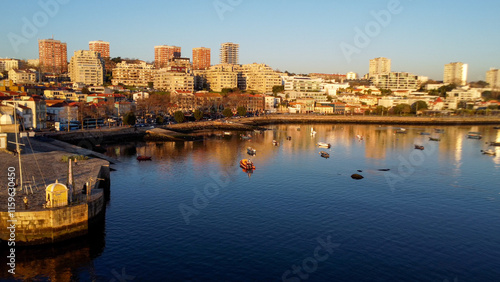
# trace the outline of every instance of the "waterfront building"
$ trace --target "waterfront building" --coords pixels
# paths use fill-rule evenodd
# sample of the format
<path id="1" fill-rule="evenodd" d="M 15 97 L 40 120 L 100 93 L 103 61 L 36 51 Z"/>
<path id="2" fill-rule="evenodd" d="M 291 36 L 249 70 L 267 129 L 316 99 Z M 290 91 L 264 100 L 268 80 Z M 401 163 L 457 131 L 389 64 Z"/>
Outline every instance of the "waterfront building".
<path id="1" fill-rule="evenodd" d="M 39 62 L 43 72 L 47 72 L 59 74 L 64 73 L 68 71 L 67 52 L 67 45 L 59 40 L 49 39 L 43 39 L 38 41 L 39 43 Z"/>
<path id="2" fill-rule="evenodd" d="M 489 87 L 495 90 L 497 90 L 499 87 L 500 89 L 500 73 L 499 69 L 497 69 L 491 68 L 486 74 L 486 81 L 489 85 Z"/>
<path id="3" fill-rule="evenodd" d="M 14 104 L 18 106 L 23 106 L 31 109 L 32 117 L 33 115 L 31 126 L 36 129 L 42 129 L 46 128 L 46 118 L 47 116 L 46 101 L 38 97 L 34 97 L 28 96 L 25 92 L 25 95 L 16 97 L 9 100 L 5 100 L 2 102 L 3 104 L 7 103 Z"/>
<path id="4" fill-rule="evenodd" d="M 193 60 L 193 69 L 196 70 L 205 70 L 211 67 L 211 48 L 199 47 L 197 48 L 193 48 L 192 52 Z"/>
<path id="5" fill-rule="evenodd" d="M 166 67 L 168 63 L 168 61 L 174 58 L 180 58 L 181 56 L 181 47 L 175 46 L 164 45 L 154 46 L 155 58 L 155 67 L 159 69 L 160 68 Z"/>
<path id="6" fill-rule="evenodd" d="M 417 75 L 412 74 L 404 72 L 391 72 L 386 74 L 377 74 L 372 76 L 370 80 L 372 84 L 378 88 L 383 89 L 389 89 L 393 90 L 402 89 L 418 89 L 420 83 Z"/>
<path id="7" fill-rule="evenodd" d="M 239 44 L 232 43 L 230 42 L 226 42 L 228 43 L 223 43 L 221 44 L 220 53 L 220 64 L 238 64 L 239 60 Z"/>
<path id="8" fill-rule="evenodd" d="M 444 84 L 455 84 L 460 86 L 468 84 L 467 83 L 467 79 L 468 65 L 460 62 L 454 62 L 452 63 L 446 64 L 444 68 Z"/>
<path id="9" fill-rule="evenodd" d="M 321 83 L 320 86 L 320 90 L 326 94 L 326 95 L 335 96 L 339 90 L 340 89 L 346 89 L 351 86 L 347 83 L 340 84 L 338 83 Z"/>
<path id="10" fill-rule="evenodd" d="M 251 91 L 259 93 L 263 93 L 272 92 L 273 86 L 282 86 L 282 79 L 279 74 L 267 65 L 265 64 L 260 64 L 254 63 L 250 64 L 242 65 L 242 69 L 241 69 L 245 83 L 245 87 L 240 87 L 240 89 Z"/>
<path id="11" fill-rule="evenodd" d="M 369 62 L 369 77 L 372 77 L 376 75 L 383 74 L 387 74 L 391 72 L 391 60 L 383 57 L 378 57 L 380 58 L 371 59 Z"/>
<path id="12" fill-rule="evenodd" d="M 65 90 L 53 89 L 45 89 L 43 95 L 46 100 L 61 100 L 77 102 L 82 102 L 86 101 L 87 97 L 87 94 L 83 94 L 80 92 L 73 92 Z"/>
<path id="13" fill-rule="evenodd" d="M 175 104 L 177 109 L 184 112 L 196 110 L 195 106 L 196 106 L 195 96 L 191 91 L 183 90 L 176 90 L 172 92 L 171 93 L 171 102 Z"/>
<path id="14" fill-rule="evenodd" d="M 70 105 L 69 103 L 64 100 L 45 100 L 47 109 L 47 122 L 56 122 L 67 123 L 69 119 L 69 121 L 78 121 L 78 106 L 74 105 Z"/>
<path id="15" fill-rule="evenodd" d="M 99 52 L 102 58 L 110 58 L 110 44 L 111 43 L 100 40 L 96 41 L 90 41 L 89 44 L 89 50 Z"/>
<path id="16" fill-rule="evenodd" d="M 233 89 L 238 87 L 238 83 L 239 77 L 241 83 L 241 68 L 239 65 L 225 64 L 220 64 L 212 66 L 207 70 L 206 75 L 207 84 L 210 89 L 215 92 L 221 92 L 223 88 L 228 88 Z"/>
<path id="17" fill-rule="evenodd" d="M 113 75 L 112 84 L 115 85 L 122 84 L 127 86 L 131 86 L 148 87 L 149 82 L 153 82 L 154 78 L 154 66 L 145 62 L 133 63 L 128 63 L 125 61 L 121 61 L 123 62 L 117 64 L 113 71 Z"/>
<path id="18" fill-rule="evenodd" d="M 190 73 L 169 71 L 166 69 L 162 69 L 155 71 L 153 81 L 154 85 L 154 88 L 166 91 L 185 90 L 190 91 L 194 91 L 194 76 Z"/>
<path id="19" fill-rule="evenodd" d="M 195 98 L 195 104 L 196 109 L 199 109 L 203 111 L 214 110 L 216 111 L 221 110 L 223 99 L 222 95 L 218 93 L 206 93 L 208 92 L 201 93 L 199 92 L 194 94 Z"/>
<path id="20" fill-rule="evenodd" d="M 104 82 L 105 69 L 104 68 L 104 61 L 99 52 L 95 51 L 80 50 L 74 52 L 74 55 L 71 59 L 69 67 L 69 74 L 72 82 L 79 82 L 84 83 L 87 85 L 102 85 Z"/>

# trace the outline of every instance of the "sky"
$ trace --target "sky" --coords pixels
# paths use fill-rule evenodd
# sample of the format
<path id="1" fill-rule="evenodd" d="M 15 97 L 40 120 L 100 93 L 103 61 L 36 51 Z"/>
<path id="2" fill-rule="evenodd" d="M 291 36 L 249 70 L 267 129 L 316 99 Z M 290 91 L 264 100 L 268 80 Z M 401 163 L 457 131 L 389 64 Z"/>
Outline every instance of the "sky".
<path id="1" fill-rule="evenodd" d="M 53 38 L 67 43 L 68 61 L 76 50 L 88 50 L 88 41 L 101 40 L 110 42 L 110 57 L 135 58 L 147 61 L 154 61 L 154 46 L 159 45 L 181 46 L 182 57 L 192 58 L 192 47 L 211 47 L 211 64 L 218 64 L 220 44 L 226 42 L 240 43 L 239 56 L 240 64 L 264 63 L 277 70 L 298 73 L 345 73 L 353 71 L 362 76 L 367 73 L 370 59 L 384 57 L 391 59 L 391 71 L 404 71 L 438 80 L 443 80 L 444 65 L 451 62 L 461 62 L 469 64 L 468 81 L 485 80 L 485 73 L 491 68 L 500 68 L 500 36 L 498 36 L 500 1 L 490 0 L 479 1 L 355 0 L 344 1 L 330 0 L 305 1 L 287 0 L 170 0 L 162 1 L 100 0 L 28 0 L 22 1 L 2 1 L 2 27 L 0 31 L 0 58 L 38 59 L 38 39 Z"/>

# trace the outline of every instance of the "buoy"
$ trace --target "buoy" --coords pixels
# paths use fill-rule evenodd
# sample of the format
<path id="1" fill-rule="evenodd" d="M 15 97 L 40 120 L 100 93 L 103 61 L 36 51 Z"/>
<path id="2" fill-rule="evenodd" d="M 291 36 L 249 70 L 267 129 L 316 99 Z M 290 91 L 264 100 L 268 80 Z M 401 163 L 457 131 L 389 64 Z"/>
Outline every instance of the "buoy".
<path id="1" fill-rule="evenodd" d="M 351 177 L 352 178 L 357 180 L 365 178 L 361 175 L 359 174 L 352 174 Z"/>

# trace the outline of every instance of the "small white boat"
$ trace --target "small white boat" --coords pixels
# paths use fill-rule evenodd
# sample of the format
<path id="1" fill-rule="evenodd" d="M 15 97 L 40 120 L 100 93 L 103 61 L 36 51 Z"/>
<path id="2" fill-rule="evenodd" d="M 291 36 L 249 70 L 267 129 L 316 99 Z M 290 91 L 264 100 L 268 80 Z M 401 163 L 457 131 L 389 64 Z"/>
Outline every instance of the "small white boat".
<path id="1" fill-rule="evenodd" d="M 489 149 L 487 150 L 482 150 L 480 151 L 484 154 L 491 155 L 495 156 L 496 155 L 496 151 Z"/>
<path id="2" fill-rule="evenodd" d="M 315 136 L 316 132 L 316 130 L 315 132 L 313 128 L 311 128 L 311 136 Z"/>
<path id="3" fill-rule="evenodd" d="M 228 131 L 224 132 L 224 136 L 225 135 L 229 136 L 232 135 L 231 132 L 226 132 Z"/>
<path id="4" fill-rule="evenodd" d="M 356 137 L 359 141 L 363 140 L 363 136 L 361 135 L 356 135 Z"/>
<path id="5" fill-rule="evenodd" d="M 275 140 L 273 140 L 273 145 L 275 146 L 279 146 L 279 142 Z"/>
<path id="6" fill-rule="evenodd" d="M 332 146 L 328 143 L 324 142 L 318 142 L 317 145 L 318 147 L 323 148 L 329 148 Z"/>

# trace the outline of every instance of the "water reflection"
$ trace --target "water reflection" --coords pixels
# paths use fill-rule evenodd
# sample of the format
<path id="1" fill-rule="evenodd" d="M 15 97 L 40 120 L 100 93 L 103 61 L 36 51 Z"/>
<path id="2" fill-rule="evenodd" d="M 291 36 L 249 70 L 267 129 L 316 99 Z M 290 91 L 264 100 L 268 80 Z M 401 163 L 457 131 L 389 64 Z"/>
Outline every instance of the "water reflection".
<path id="1" fill-rule="evenodd" d="M 0 264 L 0 280 L 6 279 L 31 280 L 68 281 L 77 280 L 83 273 L 87 273 L 91 277 L 96 275 L 93 272 L 93 260 L 101 255 L 105 248 L 105 220 L 103 215 L 89 226 L 89 234 L 67 241 L 52 245 L 21 247 L 17 246 L 15 249 L 16 259 L 15 276 L 8 273 L 8 269 L 6 264 Z M 5 258 L 8 254 L 8 248 L 4 244 L 1 249 L 1 256 Z"/>

